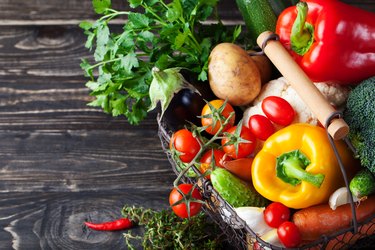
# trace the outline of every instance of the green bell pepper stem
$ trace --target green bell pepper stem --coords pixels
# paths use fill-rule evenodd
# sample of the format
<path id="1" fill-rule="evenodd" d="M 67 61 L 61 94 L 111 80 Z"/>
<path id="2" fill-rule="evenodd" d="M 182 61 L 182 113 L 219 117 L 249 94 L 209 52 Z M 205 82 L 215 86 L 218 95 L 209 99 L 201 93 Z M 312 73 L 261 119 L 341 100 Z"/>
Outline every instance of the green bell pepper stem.
<path id="1" fill-rule="evenodd" d="M 308 6 L 306 2 L 300 2 L 296 5 L 297 11 L 297 16 L 293 24 L 290 39 L 291 43 L 291 47 L 293 51 L 300 55 L 307 53 L 311 46 L 314 41 L 314 29 L 312 25 L 306 22 L 307 17 L 308 13 Z"/>
<path id="2" fill-rule="evenodd" d="M 313 174 L 306 171 L 306 167 L 310 164 L 310 160 L 299 150 L 293 150 L 295 151 L 288 152 L 283 154 L 277 158 L 276 169 L 276 173 L 278 178 L 279 178 L 285 182 L 295 186 L 299 184 L 303 181 L 310 183 L 315 186 L 319 188 L 321 185 L 325 177 L 323 174 Z"/>
<path id="3" fill-rule="evenodd" d="M 308 172 L 303 169 L 301 161 L 296 157 L 292 157 L 284 161 L 284 170 L 285 172 L 288 177 L 295 178 L 299 180 L 308 182 L 317 187 L 320 187 L 324 179 L 324 175 L 322 174 L 312 174 Z"/>

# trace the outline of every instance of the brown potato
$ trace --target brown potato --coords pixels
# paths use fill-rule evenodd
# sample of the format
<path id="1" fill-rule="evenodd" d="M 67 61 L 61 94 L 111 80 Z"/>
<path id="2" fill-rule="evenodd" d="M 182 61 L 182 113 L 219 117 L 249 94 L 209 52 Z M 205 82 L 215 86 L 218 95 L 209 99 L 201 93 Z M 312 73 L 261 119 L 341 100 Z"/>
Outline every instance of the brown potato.
<path id="1" fill-rule="evenodd" d="M 261 89 L 261 75 L 257 65 L 243 48 L 231 43 L 221 43 L 214 48 L 211 53 L 209 58 L 208 71 L 209 84 L 213 92 L 218 98 L 227 99 L 229 103 L 235 106 L 249 105 L 259 93 Z"/>
<path id="2" fill-rule="evenodd" d="M 255 52 L 253 51 L 248 51 L 248 52 L 251 56 L 252 59 L 256 64 L 260 72 L 261 76 L 261 83 L 264 84 L 270 81 L 271 79 L 273 69 L 270 60 L 264 55 L 251 55 L 252 52 Z"/>

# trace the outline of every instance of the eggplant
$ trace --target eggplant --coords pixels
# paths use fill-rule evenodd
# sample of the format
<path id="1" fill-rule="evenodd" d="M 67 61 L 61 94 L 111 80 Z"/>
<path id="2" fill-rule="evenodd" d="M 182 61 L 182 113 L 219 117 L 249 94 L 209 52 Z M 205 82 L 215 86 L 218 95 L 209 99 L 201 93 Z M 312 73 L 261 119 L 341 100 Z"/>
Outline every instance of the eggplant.
<path id="1" fill-rule="evenodd" d="M 204 82 L 200 82 L 195 84 L 191 84 L 196 88 L 196 91 L 187 88 L 180 90 L 172 99 L 170 103 L 163 116 L 163 121 L 166 125 L 168 130 L 175 131 L 181 129 L 190 122 L 197 126 L 201 126 L 201 119 L 197 117 L 200 116 L 201 112 L 207 101 L 218 99 L 213 93 L 208 83 Z M 238 107 L 233 107 L 236 113 L 236 123 L 242 118 L 243 111 Z"/>

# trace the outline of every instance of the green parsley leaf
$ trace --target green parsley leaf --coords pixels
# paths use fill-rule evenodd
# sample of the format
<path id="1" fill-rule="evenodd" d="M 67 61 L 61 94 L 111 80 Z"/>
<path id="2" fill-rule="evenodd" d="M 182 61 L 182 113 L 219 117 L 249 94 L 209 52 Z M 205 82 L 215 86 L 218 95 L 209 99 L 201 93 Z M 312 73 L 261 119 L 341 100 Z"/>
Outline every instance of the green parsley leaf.
<path id="1" fill-rule="evenodd" d="M 121 65 L 123 69 L 130 73 L 133 67 L 139 67 L 139 63 L 137 57 L 137 55 L 133 52 L 131 52 L 126 55 L 126 56 L 121 59 Z"/>
<path id="2" fill-rule="evenodd" d="M 130 13 L 128 17 L 133 29 L 141 29 L 146 28 L 149 26 L 150 22 L 149 18 L 146 16 L 142 14 L 138 13 Z"/>
<path id="3" fill-rule="evenodd" d="M 131 8 L 136 8 L 141 5 L 142 1 L 143 0 L 128 0 L 129 3 Z"/>
<path id="4" fill-rule="evenodd" d="M 92 3 L 94 10 L 97 14 L 101 14 L 105 13 L 108 8 L 111 8 L 111 0 L 92 0 Z"/>

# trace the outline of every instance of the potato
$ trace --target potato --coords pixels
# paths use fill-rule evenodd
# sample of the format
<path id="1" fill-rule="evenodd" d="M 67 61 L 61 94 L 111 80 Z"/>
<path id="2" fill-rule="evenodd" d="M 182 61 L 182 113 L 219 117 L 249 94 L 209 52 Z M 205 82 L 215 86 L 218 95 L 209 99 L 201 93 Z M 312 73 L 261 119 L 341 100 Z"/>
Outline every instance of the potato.
<path id="1" fill-rule="evenodd" d="M 248 105 L 253 101 L 260 92 L 261 88 L 261 75 L 257 65 L 247 53 L 247 52 L 237 45 L 230 43 L 220 43 L 211 52 L 208 65 L 208 77 L 210 86 L 213 92 L 218 98 L 227 99 L 230 104 L 237 106 Z"/>
<path id="2" fill-rule="evenodd" d="M 261 77 L 261 81 L 262 85 L 269 82 L 270 81 L 272 77 L 273 71 L 272 65 L 269 59 L 264 55 L 252 55 L 250 54 L 256 51 L 247 51 L 251 56 L 251 58 L 255 63 L 260 72 Z"/>

